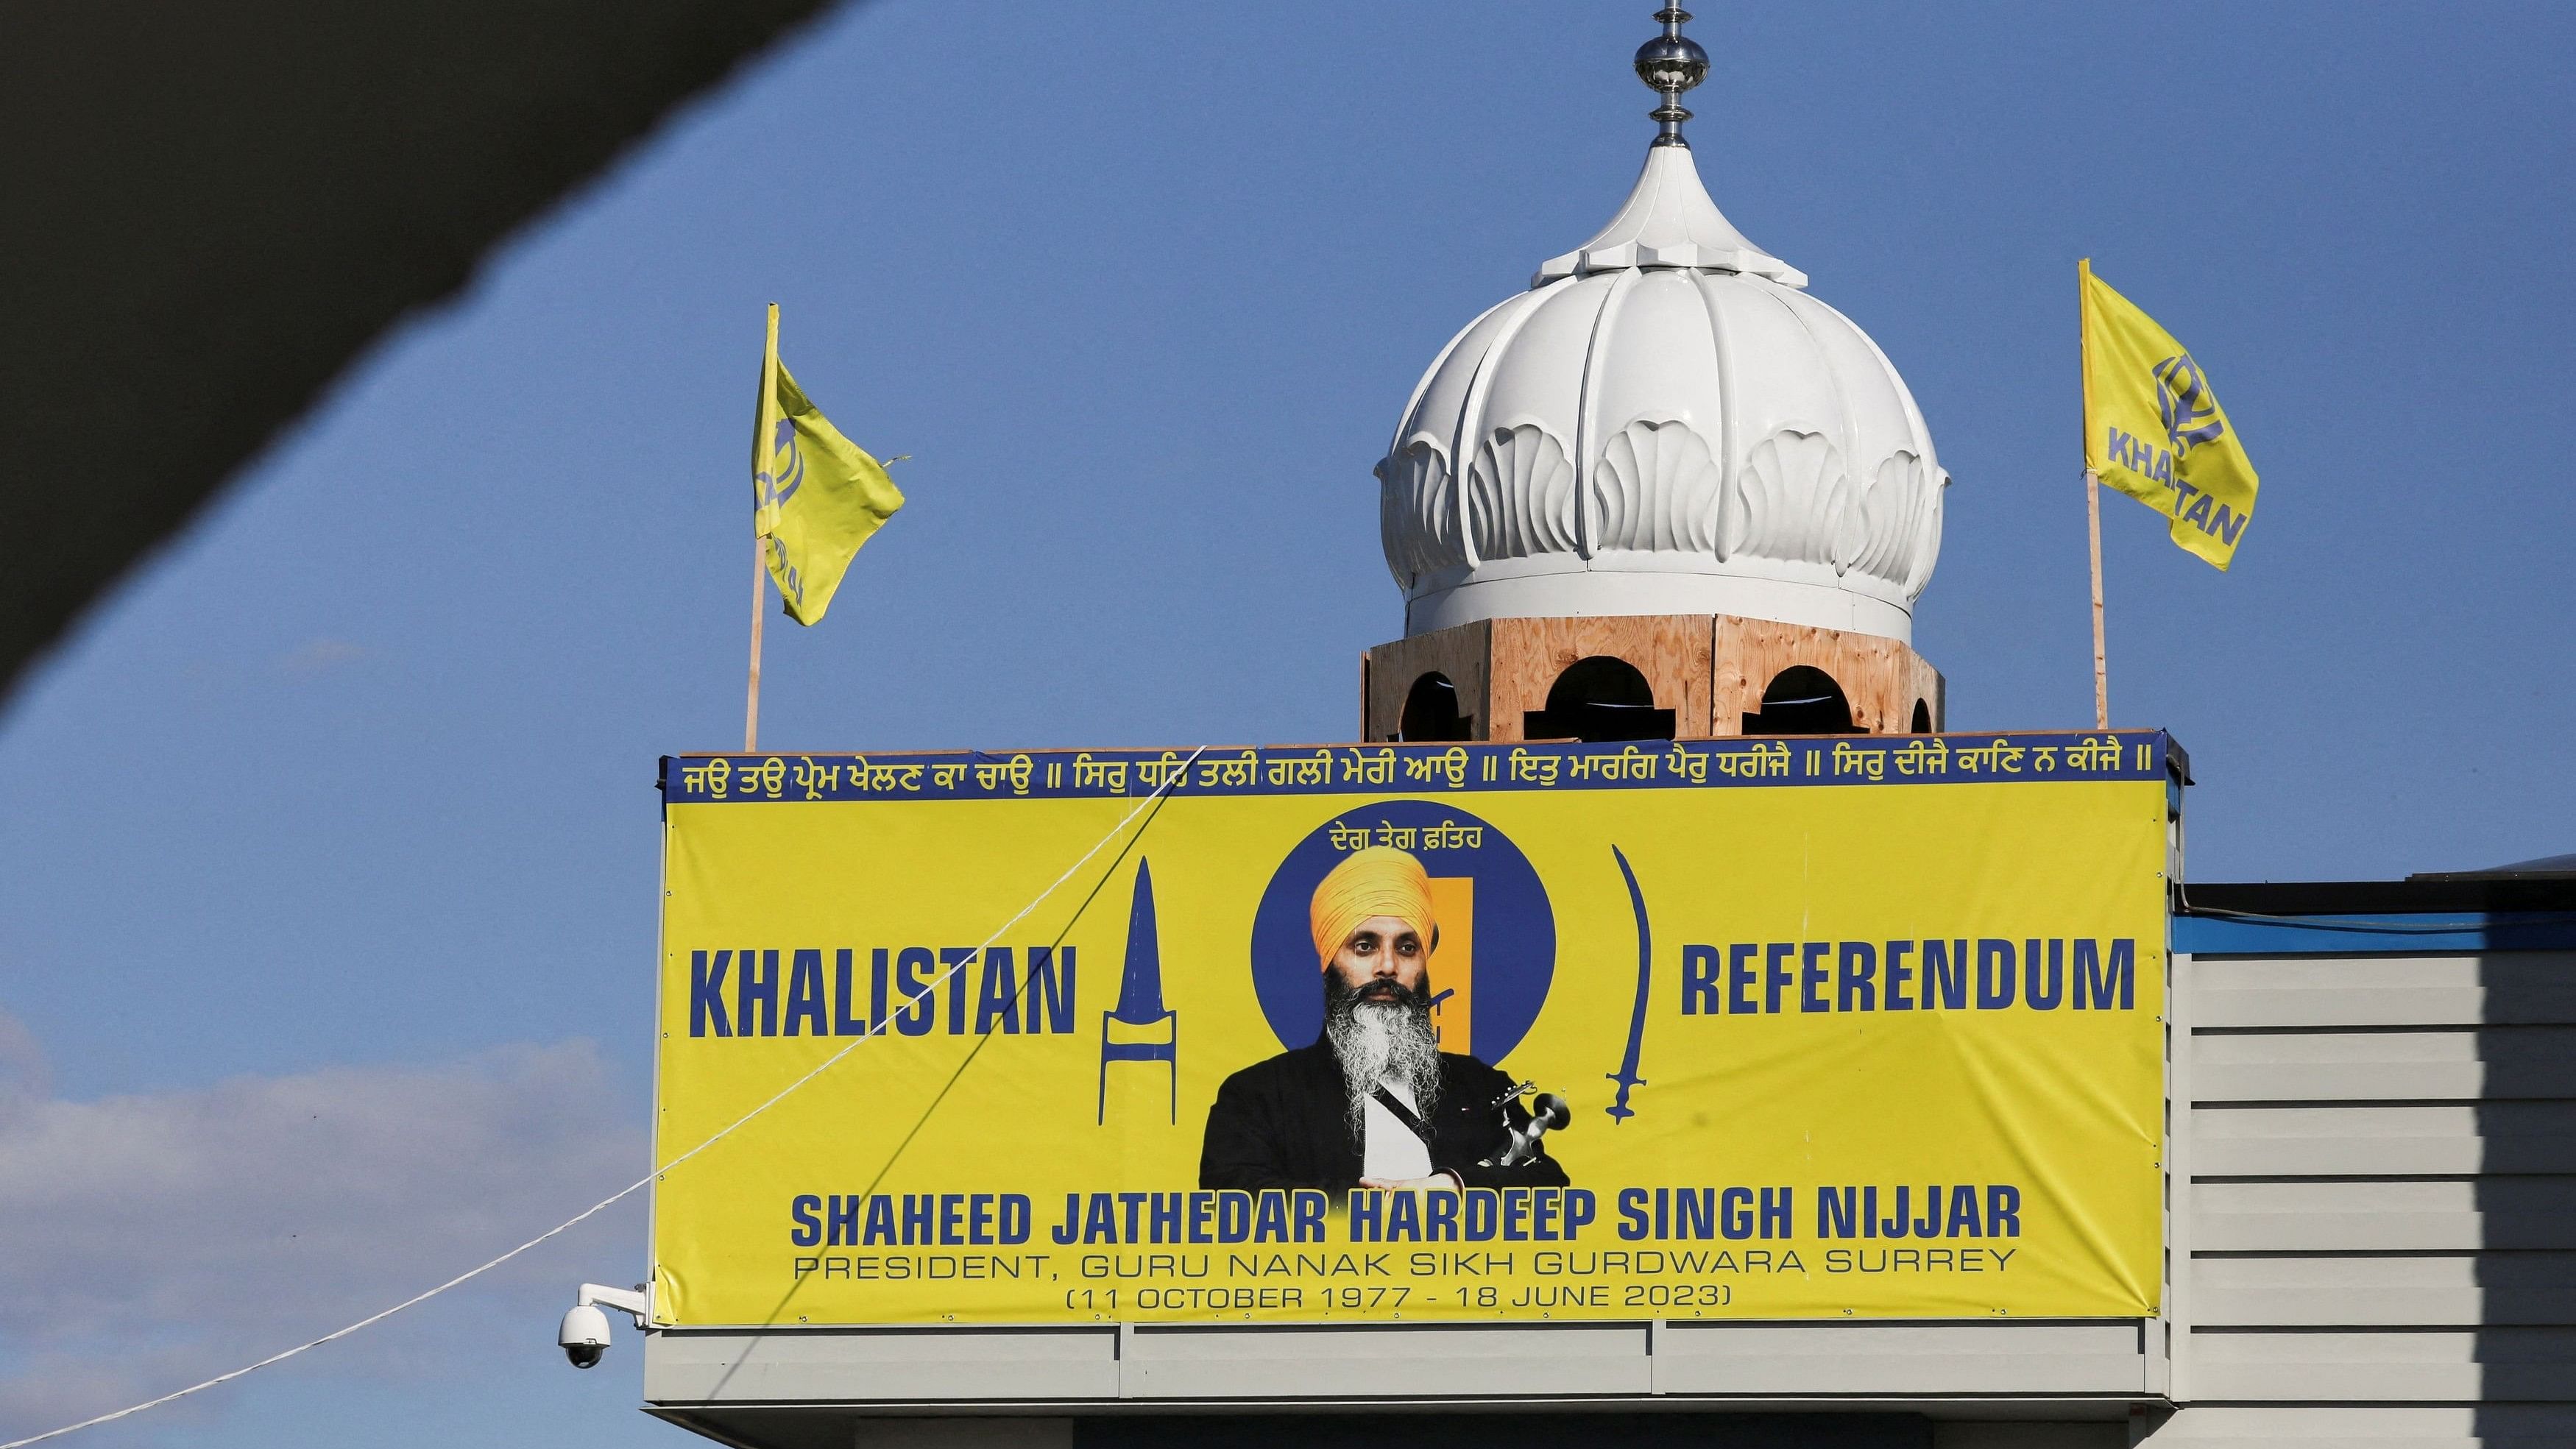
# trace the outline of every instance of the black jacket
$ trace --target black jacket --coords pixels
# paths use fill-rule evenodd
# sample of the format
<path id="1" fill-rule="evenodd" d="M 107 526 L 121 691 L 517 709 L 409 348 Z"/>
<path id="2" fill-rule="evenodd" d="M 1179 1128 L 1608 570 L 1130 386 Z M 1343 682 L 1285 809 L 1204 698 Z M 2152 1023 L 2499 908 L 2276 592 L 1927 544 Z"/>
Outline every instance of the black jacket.
<path id="1" fill-rule="evenodd" d="M 1357 1185 L 1364 1165 L 1362 1145 L 1349 1130 L 1342 1069 L 1327 1044 L 1320 1041 L 1239 1070 L 1222 1084 L 1207 1121 L 1199 1185 L 1208 1189 L 1320 1188 L 1339 1196 Z M 1467 1055 L 1441 1054 L 1442 1093 L 1432 1116 L 1434 1169 L 1455 1172 L 1466 1186 L 1562 1186 L 1569 1180 L 1561 1167 L 1543 1152 L 1530 1161 L 1508 1167 L 1478 1166 L 1505 1147 L 1505 1116 L 1516 1127 L 1530 1118 L 1515 1097 L 1499 1109 L 1491 1105 L 1514 1084 L 1509 1076 Z"/>

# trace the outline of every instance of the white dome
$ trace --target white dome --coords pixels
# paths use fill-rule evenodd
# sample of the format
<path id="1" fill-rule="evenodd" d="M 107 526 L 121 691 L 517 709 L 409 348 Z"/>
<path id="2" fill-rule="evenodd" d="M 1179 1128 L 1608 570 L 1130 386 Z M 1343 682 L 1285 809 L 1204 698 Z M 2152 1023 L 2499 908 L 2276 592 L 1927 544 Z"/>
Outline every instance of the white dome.
<path id="1" fill-rule="evenodd" d="M 1801 290 L 1807 278 L 1736 233 L 1708 196 L 1686 145 L 1654 145 L 1634 192 L 1613 222 L 1582 248 L 1546 262 L 1526 292 L 1486 311 L 1446 346 L 1414 391 L 1378 474 L 1385 557 L 1407 600 L 1407 635 L 1494 617 L 1725 614 L 1911 640 L 1912 608 L 1938 557 L 1944 475 L 1919 412 L 1897 372 L 1858 326 Z"/>

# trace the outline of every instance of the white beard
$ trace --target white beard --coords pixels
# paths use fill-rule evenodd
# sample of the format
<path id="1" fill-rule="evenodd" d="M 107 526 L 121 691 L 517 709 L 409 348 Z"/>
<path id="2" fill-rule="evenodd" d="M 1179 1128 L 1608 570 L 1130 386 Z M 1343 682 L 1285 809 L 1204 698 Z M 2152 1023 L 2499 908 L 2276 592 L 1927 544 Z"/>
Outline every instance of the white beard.
<path id="1" fill-rule="evenodd" d="M 1365 1141 L 1365 1106 L 1380 1083 L 1391 1078 L 1409 1089 L 1416 1113 L 1426 1122 L 1432 1121 L 1440 1086 L 1440 1050 L 1426 1011 L 1408 1004 L 1352 1001 L 1340 1003 L 1345 1009 L 1327 1012 L 1326 1037 L 1342 1067 L 1347 1097 L 1347 1119 L 1354 1141 Z"/>

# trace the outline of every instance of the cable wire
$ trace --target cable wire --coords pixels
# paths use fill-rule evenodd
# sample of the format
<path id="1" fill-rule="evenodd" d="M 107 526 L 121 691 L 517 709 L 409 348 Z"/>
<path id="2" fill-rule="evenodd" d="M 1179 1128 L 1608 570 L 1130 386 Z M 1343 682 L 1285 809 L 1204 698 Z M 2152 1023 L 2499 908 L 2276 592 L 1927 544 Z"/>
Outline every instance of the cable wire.
<path id="1" fill-rule="evenodd" d="M 886 1021 L 875 1021 L 821 1063 L 694 1146 L 655 1167 L 650 1173 L 543 1233 L 440 1284 L 349 1325 L 244 1366 L 145 1402 L 0 1445 L 0 1449 L 19 1449 L 133 1415 L 240 1378 L 365 1329 L 473 1279 L 545 1243 L 639 1191 L 715 1145 L 839 1063 L 862 1042 L 884 1031 Z M 977 949 L 978 956 L 1031 914 L 1149 809 L 1157 809 L 1207 747 L 1201 746 L 1041 892 L 993 931 Z M 945 968 L 904 1000 L 905 1008 L 920 1002 L 974 958 L 969 956 Z"/>

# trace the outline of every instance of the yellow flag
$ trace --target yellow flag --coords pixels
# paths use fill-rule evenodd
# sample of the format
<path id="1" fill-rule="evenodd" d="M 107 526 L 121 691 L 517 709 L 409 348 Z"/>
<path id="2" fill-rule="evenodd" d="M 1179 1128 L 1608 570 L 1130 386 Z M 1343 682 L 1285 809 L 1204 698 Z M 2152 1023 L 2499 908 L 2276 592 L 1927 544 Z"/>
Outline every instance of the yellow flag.
<path id="1" fill-rule="evenodd" d="M 777 311 L 771 306 L 754 452 L 755 530 L 767 542 L 768 567 L 790 617 L 807 626 L 821 621 L 854 554 L 906 501 L 879 461 L 847 439 L 807 398 L 777 356 Z"/>
<path id="2" fill-rule="evenodd" d="M 2079 265 L 2086 467 L 2105 482 L 2169 517 L 2172 542 L 2223 570 L 2227 568 L 2255 504 L 2259 480 L 2205 372 L 2177 340 L 2090 271 L 2089 259 Z"/>

